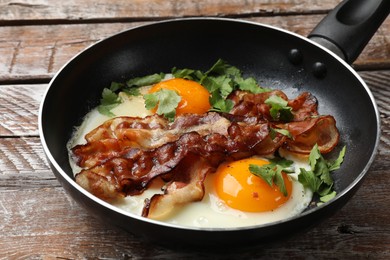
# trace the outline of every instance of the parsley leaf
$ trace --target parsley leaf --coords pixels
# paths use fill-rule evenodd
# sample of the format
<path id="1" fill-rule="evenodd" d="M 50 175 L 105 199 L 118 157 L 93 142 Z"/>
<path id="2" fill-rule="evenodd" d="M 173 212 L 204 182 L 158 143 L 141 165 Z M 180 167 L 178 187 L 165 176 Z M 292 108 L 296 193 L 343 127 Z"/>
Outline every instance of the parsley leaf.
<path id="1" fill-rule="evenodd" d="M 139 88 L 133 87 L 131 88 L 122 89 L 124 90 L 122 91 L 131 96 L 140 96 L 141 94 Z"/>
<path id="2" fill-rule="evenodd" d="M 334 198 L 336 196 L 336 192 L 334 191 L 324 196 L 320 197 L 320 201 L 322 201 L 317 204 L 321 205 L 323 203 L 327 202 Z"/>
<path id="3" fill-rule="evenodd" d="M 112 82 L 109 89 L 114 92 L 115 92 L 123 88 L 124 86 L 124 84 L 123 83 L 113 82 Z"/>
<path id="4" fill-rule="evenodd" d="M 272 95 L 272 96 L 265 100 L 265 104 L 267 104 L 271 106 L 270 111 L 270 113 L 273 119 L 277 121 L 289 122 L 293 119 L 292 108 L 288 106 L 288 102 L 280 97 L 276 95 Z"/>
<path id="5" fill-rule="evenodd" d="M 146 76 L 133 78 L 127 81 L 126 83 L 127 87 L 131 88 L 132 87 L 139 87 L 151 85 L 155 84 L 161 81 L 165 76 L 165 74 L 163 73 L 157 73 L 149 75 Z"/>
<path id="6" fill-rule="evenodd" d="M 292 137 L 291 133 L 287 130 L 286 129 L 272 128 L 271 126 L 270 131 L 270 135 L 273 140 L 275 138 L 277 133 L 281 134 L 290 138 L 292 138 Z"/>
<path id="7" fill-rule="evenodd" d="M 121 101 L 118 95 L 113 91 L 107 88 L 104 88 L 102 93 L 102 97 L 100 101 L 101 102 L 99 106 L 98 107 L 98 111 L 102 114 L 111 117 L 115 116 L 111 111 L 112 109 L 121 103 Z"/>
<path id="8" fill-rule="evenodd" d="M 311 189 L 313 192 L 318 190 L 320 185 L 321 184 L 319 179 L 315 176 L 314 172 L 310 171 L 305 170 L 307 169 L 301 168 L 300 170 L 300 174 L 298 175 L 298 179 L 301 184 Z"/>
<path id="9" fill-rule="evenodd" d="M 157 111 L 157 115 L 162 115 L 170 121 L 173 121 L 176 113 L 176 109 L 181 99 L 180 95 L 175 91 L 173 90 L 164 89 L 160 89 L 160 90 L 150 94 L 145 94 L 144 97 L 145 103 L 145 107 L 148 109 L 152 109 L 158 106 Z"/>
<path id="10" fill-rule="evenodd" d="M 329 163 L 329 170 L 332 171 L 339 169 L 341 164 L 342 164 L 345 154 L 346 150 L 346 149 L 345 145 L 340 152 L 338 158 L 333 162 Z"/>
<path id="11" fill-rule="evenodd" d="M 209 111 L 222 112 L 228 112 L 233 108 L 234 104 L 232 100 L 228 99 L 223 99 L 218 91 L 215 91 L 211 96 L 209 101 L 213 108 Z"/>
<path id="12" fill-rule="evenodd" d="M 231 83 L 231 79 L 230 79 L 225 76 L 222 76 L 218 77 L 206 77 L 202 78 L 202 83 L 201 83 L 211 94 L 216 93 L 214 94 L 218 93 L 221 97 L 222 98 L 226 98 L 227 95 L 231 92 L 233 88 L 230 84 Z"/>
<path id="13" fill-rule="evenodd" d="M 273 186 L 274 183 L 284 195 L 284 196 L 288 196 L 287 192 L 282 174 L 282 172 L 292 172 L 292 169 L 289 167 L 292 165 L 293 161 L 288 160 L 284 159 L 272 159 L 269 164 L 261 166 L 253 164 L 249 164 L 249 169 L 251 173 L 263 179 L 268 185 Z"/>
<path id="14" fill-rule="evenodd" d="M 175 66 L 171 71 L 172 75 L 176 78 L 182 78 L 192 80 L 196 80 L 194 81 L 200 80 L 197 78 L 196 71 L 192 69 L 177 69 Z"/>
<path id="15" fill-rule="evenodd" d="M 252 93 L 256 94 L 270 91 L 270 89 L 266 88 L 261 88 L 253 77 L 250 77 L 246 79 L 244 79 L 240 77 L 236 81 L 240 90 L 252 92 Z"/>
<path id="16" fill-rule="evenodd" d="M 313 192 L 319 194 L 321 202 L 325 202 L 333 198 L 337 194 L 333 189 L 334 182 L 330 173 L 334 170 L 339 168 L 343 160 L 345 153 L 346 148 L 344 147 L 340 152 L 338 158 L 334 161 L 328 161 L 324 158 L 320 152 L 317 143 L 312 149 L 309 156 L 309 162 L 311 170 L 300 169 L 300 173 L 298 176 L 298 180 L 305 186 L 310 188 Z"/>
<path id="17" fill-rule="evenodd" d="M 210 80 L 219 88 L 219 92 L 222 98 L 225 99 L 226 99 L 229 94 L 234 90 L 234 81 L 229 77 L 225 75 L 222 75 L 218 77 L 209 77 L 209 81 Z"/>
<path id="18" fill-rule="evenodd" d="M 218 59 L 216 63 L 205 73 L 205 76 L 216 74 L 217 75 L 224 75 L 237 76 L 241 75 L 241 74 L 240 70 L 235 67 L 230 65 L 223 60 L 222 59 Z"/>

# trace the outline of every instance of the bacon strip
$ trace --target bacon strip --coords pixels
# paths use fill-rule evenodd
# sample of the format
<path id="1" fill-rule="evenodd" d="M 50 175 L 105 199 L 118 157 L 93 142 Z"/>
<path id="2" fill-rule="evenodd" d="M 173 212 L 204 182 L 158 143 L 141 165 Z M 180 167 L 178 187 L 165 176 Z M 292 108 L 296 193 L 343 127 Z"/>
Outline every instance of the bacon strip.
<path id="1" fill-rule="evenodd" d="M 294 121 L 303 121 L 311 117 L 318 116 L 318 112 L 317 110 L 318 106 L 318 102 L 317 100 L 311 93 L 307 92 L 303 92 L 296 98 L 288 101 L 288 106 L 292 108 L 292 112 L 294 116 L 293 122 Z"/>
<path id="2" fill-rule="evenodd" d="M 339 140 L 339 134 L 334 117 L 329 115 L 327 116 L 322 116 L 311 118 L 304 121 L 287 123 L 278 125 L 281 128 L 285 129 L 289 131 L 293 137 L 292 139 L 287 139 L 283 145 L 283 149 L 284 148 L 291 152 L 295 153 L 308 154 L 316 143 L 321 153 L 328 153 L 333 150 L 333 149 Z"/>
<path id="3" fill-rule="evenodd" d="M 120 157 L 124 150 L 130 147 L 135 148 L 141 148 L 145 150 L 155 149 L 169 142 L 176 141 L 182 135 L 189 132 L 196 132 L 203 136 L 213 133 L 217 133 L 223 135 L 227 135 L 227 129 L 230 123 L 228 119 L 217 113 L 210 113 L 202 115 L 189 114 L 179 117 L 172 123 L 157 115 L 149 116 L 143 119 L 131 117 L 118 117 L 107 121 L 102 125 L 91 131 L 86 137 L 87 143 L 83 145 L 76 145 L 72 150 L 74 159 L 81 168 L 90 168 L 102 164 L 115 157 Z"/>
<path id="4" fill-rule="evenodd" d="M 172 211 L 172 209 L 187 203 L 197 201 L 201 201 L 203 198 L 205 193 L 204 188 L 204 181 L 207 174 L 215 170 L 205 158 L 192 154 L 190 154 L 183 159 L 180 163 L 173 171 L 174 178 L 168 184 L 163 195 L 161 194 L 155 194 L 150 200 L 146 200 L 142 215 L 154 219 L 162 219 L 168 217 Z"/>
<path id="5" fill-rule="evenodd" d="M 111 199 L 128 195 L 133 195 L 141 193 L 146 188 L 150 181 L 156 177 L 169 173 L 189 154 L 195 154 L 207 159 L 211 166 L 217 167 L 222 161 L 231 157 L 237 159 L 249 156 L 262 150 L 256 147 L 261 146 L 263 140 L 267 140 L 269 133 L 268 123 L 250 125 L 238 123 L 231 123 L 228 128 L 226 136 L 216 133 L 203 136 L 196 132 L 191 132 L 181 135 L 179 139 L 151 150 L 145 150 L 131 147 L 121 152 L 120 156 L 109 160 L 104 163 L 82 171 L 76 175 L 76 181 L 84 188 L 100 198 L 107 199 Z M 274 150 L 281 145 L 277 143 L 267 143 L 269 146 L 273 145 Z M 104 183 L 104 185 L 99 185 L 95 183 L 98 178 L 100 183 Z M 282 138 L 275 139 L 281 141 Z"/>

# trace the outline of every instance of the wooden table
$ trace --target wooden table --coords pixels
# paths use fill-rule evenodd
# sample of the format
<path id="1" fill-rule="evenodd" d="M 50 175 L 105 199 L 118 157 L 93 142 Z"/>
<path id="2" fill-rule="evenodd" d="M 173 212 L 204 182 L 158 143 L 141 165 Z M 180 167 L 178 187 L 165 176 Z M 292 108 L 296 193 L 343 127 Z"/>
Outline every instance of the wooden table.
<path id="1" fill-rule="evenodd" d="M 108 259 L 173 258 L 196 259 L 223 256 L 226 252 L 230 258 L 255 258 L 342 259 L 351 258 L 390 259 L 390 59 L 390 17 L 384 23 L 353 66 L 370 87 L 378 103 L 382 121 L 382 134 L 378 154 L 361 188 L 348 204 L 332 217 L 306 232 L 299 233 L 281 241 L 264 244 L 249 248 L 226 249 L 222 252 L 202 249 L 174 249 L 146 243 L 131 235 L 100 222 L 87 213 L 68 196 L 52 174 L 40 143 L 37 120 L 39 106 L 44 92 L 51 78 L 68 59 L 91 44 L 105 37 L 125 29 L 159 20 L 175 17 L 202 16 L 220 16 L 237 18 L 274 25 L 306 36 L 326 13 L 337 4 L 340 0 L 256 0 L 252 1 L 228 0 L 185 0 L 181 1 L 141 0 L 132 1 L 120 0 L 77 0 L 58 1 L 28 0 L 14 1 L 0 0 L 0 257 L 15 259 L 21 258 L 46 259 L 59 258 L 63 259 L 98 258 Z"/>

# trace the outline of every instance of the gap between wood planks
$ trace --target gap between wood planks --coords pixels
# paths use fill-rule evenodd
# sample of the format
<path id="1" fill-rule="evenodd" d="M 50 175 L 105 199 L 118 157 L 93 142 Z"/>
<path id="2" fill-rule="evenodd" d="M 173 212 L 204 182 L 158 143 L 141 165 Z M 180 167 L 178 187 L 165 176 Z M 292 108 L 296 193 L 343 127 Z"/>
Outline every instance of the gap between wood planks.
<path id="1" fill-rule="evenodd" d="M 26 26 L 49 25 L 56 25 L 79 24 L 96 24 L 119 23 L 142 22 L 154 22 L 172 19 L 198 17 L 198 18 L 205 17 L 235 18 L 242 18 L 240 19 L 249 18 L 272 17 L 278 17 L 294 16 L 298 15 L 302 16 L 309 15 L 322 15 L 326 14 L 331 10 L 315 10 L 303 13 L 297 11 L 293 11 L 282 13 L 277 13 L 273 10 L 269 11 L 265 10 L 261 10 L 258 12 L 254 12 L 238 14 L 228 14 L 206 15 L 189 15 L 169 16 L 147 17 L 121 17 L 99 18 L 65 19 L 49 19 L 9 20 L 0 20 L 0 26 Z"/>

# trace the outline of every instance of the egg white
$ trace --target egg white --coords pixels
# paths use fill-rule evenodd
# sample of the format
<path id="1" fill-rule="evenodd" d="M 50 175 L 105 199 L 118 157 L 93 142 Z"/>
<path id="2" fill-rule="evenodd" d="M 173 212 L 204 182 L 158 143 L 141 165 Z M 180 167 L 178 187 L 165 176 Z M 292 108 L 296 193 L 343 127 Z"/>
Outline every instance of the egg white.
<path id="1" fill-rule="evenodd" d="M 299 172 L 299 168 L 310 169 L 310 166 L 304 161 L 299 158 L 292 157 L 286 154 L 286 158 L 294 161 L 293 165 L 296 170 L 296 174 L 289 174 L 292 181 L 292 193 L 289 200 L 284 204 L 278 208 L 272 211 L 259 213 L 245 212 L 228 207 L 217 195 L 214 188 L 214 182 L 215 174 L 209 174 L 205 181 L 205 195 L 202 201 L 189 203 L 180 207 L 176 207 L 170 216 L 162 221 L 182 226 L 216 228 L 225 228 L 258 225 L 273 222 L 294 216 L 305 210 L 311 201 L 313 194 L 311 190 L 304 187 L 297 179 Z M 162 193 L 161 188 L 164 184 L 161 180 L 155 179 L 149 188 L 140 195 L 127 197 L 111 203 L 115 206 L 129 212 L 140 215 L 146 198 L 150 198 L 155 194 Z M 81 125 L 75 129 L 74 133 L 68 144 L 68 151 L 76 145 L 85 143 L 84 136 L 89 132 L 110 118 L 99 113 L 96 107 L 86 115 Z M 111 111 L 117 116 L 131 116 L 144 117 L 152 113 L 145 108 L 144 101 L 142 96 L 129 96 L 125 94 L 121 94 L 122 103 Z M 70 163 L 74 174 L 76 174 L 81 170 L 70 158 Z M 147 87 L 141 90 L 141 92 L 147 92 Z"/>

